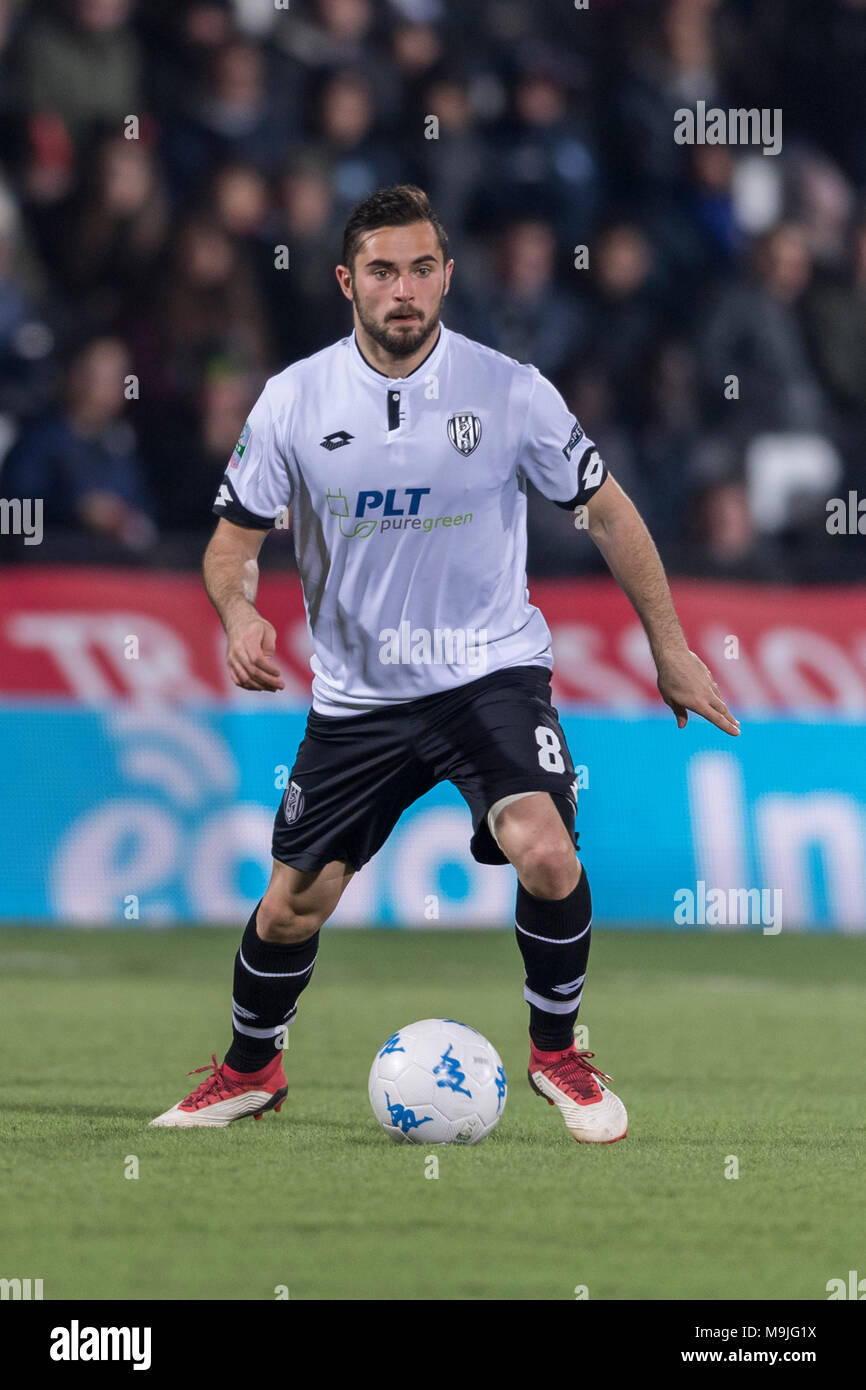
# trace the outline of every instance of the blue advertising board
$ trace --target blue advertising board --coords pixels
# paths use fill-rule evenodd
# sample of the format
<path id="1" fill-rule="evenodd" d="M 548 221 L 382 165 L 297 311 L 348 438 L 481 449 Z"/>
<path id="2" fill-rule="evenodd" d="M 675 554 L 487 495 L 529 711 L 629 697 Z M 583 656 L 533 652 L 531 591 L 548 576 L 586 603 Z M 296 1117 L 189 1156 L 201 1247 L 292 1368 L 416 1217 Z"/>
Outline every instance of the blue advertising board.
<path id="1" fill-rule="evenodd" d="M 304 730 L 306 711 L 241 713 L 207 705 L 179 711 L 161 705 L 90 708 L 36 702 L 3 705 L 5 870 L 0 879 L 0 922 L 145 928 L 173 924 L 244 924 L 269 880 L 272 822 Z M 863 931 L 866 924 L 866 726 L 841 720 L 819 724 L 793 718 L 745 719 L 741 736 L 733 740 L 695 717 L 679 732 L 670 713 L 632 718 L 559 708 L 577 772 L 579 849 L 591 882 L 597 925 L 639 926 Z M 334 926 L 507 926 L 512 923 L 516 877 L 512 867 L 479 866 L 469 855 L 470 812 L 456 789 L 445 782 L 406 810 L 386 845 L 353 879 L 332 919 Z"/>

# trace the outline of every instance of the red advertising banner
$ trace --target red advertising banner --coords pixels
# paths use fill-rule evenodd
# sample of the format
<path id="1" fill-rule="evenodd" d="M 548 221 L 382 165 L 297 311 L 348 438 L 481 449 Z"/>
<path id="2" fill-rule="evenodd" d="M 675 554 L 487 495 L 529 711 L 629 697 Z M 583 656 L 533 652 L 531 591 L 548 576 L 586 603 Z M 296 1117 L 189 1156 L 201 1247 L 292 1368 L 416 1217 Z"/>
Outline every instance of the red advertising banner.
<path id="1" fill-rule="evenodd" d="M 300 583 L 294 574 L 262 575 L 257 607 L 277 628 L 277 661 L 287 688 L 276 696 L 238 690 L 225 668 L 225 637 L 197 574 L 49 566 L 36 569 L 8 568 L 0 572 L 0 695 L 7 697 L 52 697 L 88 704 L 143 699 L 172 703 L 231 702 L 273 708 L 274 700 L 310 704 L 309 646 Z M 674 598 L 689 642 L 712 669 L 726 699 L 737 710 L 835 711 L 855 718 L 866 714 L 866 586 L 773 588 L 702 581 L 673 581 Z M 626 711 L 658 706 L 654 668 L 644 633 L 630 605 L 611 579 L 532 582 L 529 595 L 545 616 L 554 638 L 554 700 Z"/>

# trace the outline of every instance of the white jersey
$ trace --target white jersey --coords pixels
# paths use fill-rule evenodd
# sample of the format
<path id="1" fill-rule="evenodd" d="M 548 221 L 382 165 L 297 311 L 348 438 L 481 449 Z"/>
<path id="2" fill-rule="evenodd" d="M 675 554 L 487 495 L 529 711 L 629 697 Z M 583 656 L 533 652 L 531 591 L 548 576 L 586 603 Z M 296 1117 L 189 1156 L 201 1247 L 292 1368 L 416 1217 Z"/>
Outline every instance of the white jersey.
<path id="1" fill-rule="evenodd" d="M 435 347 L 407 378 L 388 378 L 366 362 L 353 334 L 271 377 L 254 407 L 224 476 L 212 511 L 238 525 L 266 529 L 285 524 L 291 504 L 295 547 L 312 647 L 313 707 L 320 715 L 349 716 L 454 688 L 495 670 L 520 665 L 553 666 L 550 632 L 540 611 L 530 603 L 526 575 L 526 480 L 563 508 L 571 509 L 592 497 L 607 476 L 606 466 L 555 388 L 537 371 L 442 326 Z"/>

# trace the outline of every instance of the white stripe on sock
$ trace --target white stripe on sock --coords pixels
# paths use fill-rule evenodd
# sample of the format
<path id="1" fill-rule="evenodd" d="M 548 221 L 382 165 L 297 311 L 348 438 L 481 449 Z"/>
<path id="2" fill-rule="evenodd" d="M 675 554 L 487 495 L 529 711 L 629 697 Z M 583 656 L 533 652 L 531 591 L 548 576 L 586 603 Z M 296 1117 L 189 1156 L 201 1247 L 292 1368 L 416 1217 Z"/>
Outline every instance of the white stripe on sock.
<path id="1" fill-rule="evenodd" d="M 295 972 L 265 972 L 252 968 L 246 961 L 240 948 L 239 952 L 241 963 L 248 972 L 258 977 L 271 978 L 293 978 L 304 974 L 313 968 L 317 955 L 309 965 L 303 969 Z"/>
<path id="2" fill-rule="evenodd" d="M 549 938 L 529 932 L 515 921 L 515 925 L 518 931 L 533 939 L 547 943 L 560 945 L 573 943 L 580 940 L 590 928 L 592 921 L 591 917 L 586 927 L 577 935 L 573 937 L 561 939 L 557 938 Z"/>
<path id="3" fill-rule="evenodd" d="M 296 1011 L 296 1006 L 291 1012 L 291 1016 L 284 1022 L 272 1028 L 253 1028 L 239 1022 L 233 1012 L 233 1025 L 237 1032 L 250 1037 L 262 1039 L 274 1038 L 282 1033 L 293 1022 Z"/>
<path id="4" fill-rule="evenodd" d="M 574 999 L 563 1001 L 552 1001 L 536 993 L 525 986 L 524 991 L 524 997 L 527 1002 L 534 1005 L 543 1012 L 554 1014 L 566 1014 L 574 1011 L 579 1005 L 582 994 L 582 990 Z"/>

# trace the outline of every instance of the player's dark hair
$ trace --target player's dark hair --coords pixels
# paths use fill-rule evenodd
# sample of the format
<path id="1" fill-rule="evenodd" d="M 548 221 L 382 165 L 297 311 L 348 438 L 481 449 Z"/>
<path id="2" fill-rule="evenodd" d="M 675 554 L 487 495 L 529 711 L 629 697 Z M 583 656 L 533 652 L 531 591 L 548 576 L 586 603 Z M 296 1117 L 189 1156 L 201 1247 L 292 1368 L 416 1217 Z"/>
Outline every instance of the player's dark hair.
<path id="1" fill-rule="evenodd" d="M 420 187 L 410 184 L 401 184 L 378 190 L 360 202 L 352 209 L 344 230 L 342 254 L 342 264 L 352 269 L 360 243 L 366 233 L 385 227 L 404 226 L 421 221 L 429 222 L 435 231 L 444 262 L 448 262 L 448 237 L 426 194 Z"/>

